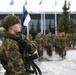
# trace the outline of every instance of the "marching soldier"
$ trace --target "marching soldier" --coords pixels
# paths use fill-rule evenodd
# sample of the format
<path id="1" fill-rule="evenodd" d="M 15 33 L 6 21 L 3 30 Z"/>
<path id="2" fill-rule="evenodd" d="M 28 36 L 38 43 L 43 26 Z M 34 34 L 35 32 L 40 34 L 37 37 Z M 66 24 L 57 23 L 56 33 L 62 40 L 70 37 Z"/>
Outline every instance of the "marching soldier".
<path id="1" fill-rule="evenodd" d="M 60 38 L 59 42 L 60 40 L 60 48 L 59 52 L 60 58 L 61 56 L 63 60 L 64 59 L 66 55 L 66 51 L 67 43 L 66 44 L 67 39 L 64 32 L 63 31 L 60 35 L 59 39 Z"/>
<path id="2" fill-rule="evenodd" d="M 46 36 L 46 42 L 47 42 L 46 46 L 46 50 L 49 57 L 48 60 L 52 55 L 52 51 L 53 43 L 52 34 L 50 33 L 49 32 Z"/>
<path id="3" fill-rule="evenodd" d="M 37 43 L 37 49 L 39 58 L 38 59 L 40 62 L 43 58 L 43 35 L 40 31 L 40 33 L 38 33 L 35 39 L 35 40 Z"/>
<path id="4" fill-rule="evenodd" d="M 56 34 L 54 37 L 53 45 L 55 48 L 55 53 L 58 54 L 59 54 L 59 45 L 60 47 L 59 38 L 59 34 Z"/>
<path id="5" fill-rule="evenodd" d="M 76 41 L 76 36 L 74 32 L 71 37 L 72 37 L 72 47 L 74 50 Z"/>

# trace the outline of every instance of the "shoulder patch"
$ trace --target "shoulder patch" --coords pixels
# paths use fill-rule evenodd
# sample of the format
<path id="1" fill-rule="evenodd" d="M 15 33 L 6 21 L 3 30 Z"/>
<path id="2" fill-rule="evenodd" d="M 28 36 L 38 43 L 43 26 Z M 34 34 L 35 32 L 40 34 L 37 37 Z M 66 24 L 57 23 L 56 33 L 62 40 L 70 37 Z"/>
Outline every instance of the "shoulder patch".
<path id="1" fill-rule="evenodd" d="M 10 56 L 11 60 L 16 60 L 17 56 L 15 53 L 11 53 Z"/>

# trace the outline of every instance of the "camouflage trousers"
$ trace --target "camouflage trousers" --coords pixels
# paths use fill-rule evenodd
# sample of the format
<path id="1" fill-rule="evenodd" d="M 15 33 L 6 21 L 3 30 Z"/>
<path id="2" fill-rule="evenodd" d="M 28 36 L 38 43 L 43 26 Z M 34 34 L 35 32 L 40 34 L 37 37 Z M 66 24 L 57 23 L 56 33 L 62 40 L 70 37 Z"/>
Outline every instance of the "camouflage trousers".
<path id="1" fill-rule="evenodd" d="M 51 56 L 52 56 L 52 50 L 51 46 L 47 46 L 46 49 L 48 55 Z"/>

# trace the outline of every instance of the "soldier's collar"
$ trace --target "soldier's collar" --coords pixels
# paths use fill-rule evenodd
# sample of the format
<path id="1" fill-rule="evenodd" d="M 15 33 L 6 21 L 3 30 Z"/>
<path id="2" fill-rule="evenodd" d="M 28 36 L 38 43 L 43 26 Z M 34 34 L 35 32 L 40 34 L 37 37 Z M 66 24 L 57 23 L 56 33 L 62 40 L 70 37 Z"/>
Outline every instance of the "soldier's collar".
<path id="1" fill-rule="evenodd" d="M 15 34 L 12 34 L 6 31 L 3 33 L 3 37 L 12 39 L 16 39 L 20 37 L 19 36 Z"/>

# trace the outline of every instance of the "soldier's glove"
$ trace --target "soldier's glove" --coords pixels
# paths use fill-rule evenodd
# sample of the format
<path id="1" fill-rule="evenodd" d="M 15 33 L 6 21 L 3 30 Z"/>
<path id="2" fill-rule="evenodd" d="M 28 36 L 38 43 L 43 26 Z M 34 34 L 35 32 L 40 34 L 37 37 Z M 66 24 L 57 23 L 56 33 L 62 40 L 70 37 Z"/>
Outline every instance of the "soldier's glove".
<path id="1" fill-rule="evenodd" d="M 26 51 L 30 51 L 31 49 L 31 47 L 29 43 L 28 43 L 24 40 L 23 39 L 19 39 L 18 42 L 20 50 L 21 54 L 22 53 L 26 50 Z"/>

